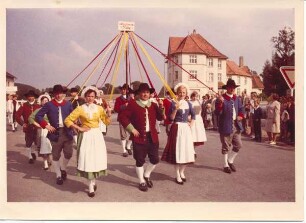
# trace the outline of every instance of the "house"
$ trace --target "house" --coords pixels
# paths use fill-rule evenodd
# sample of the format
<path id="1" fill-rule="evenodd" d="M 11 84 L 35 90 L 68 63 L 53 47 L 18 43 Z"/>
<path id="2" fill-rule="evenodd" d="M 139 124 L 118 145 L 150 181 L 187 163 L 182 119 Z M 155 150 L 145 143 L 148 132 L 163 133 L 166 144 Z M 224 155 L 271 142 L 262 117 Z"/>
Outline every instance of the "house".
<path id="1" fill-rule="evenodd" d="M 190 89 L 189 95 L 193 91 L 198 91 L 200 96 L 214 93 L 208 88 L 212 88 L 216 93 L 218 90 L 218 82 L 226 83 L 227 79 L 226 73 L 227 67 L 227 62 L 228 57 L 223 54 L 219 51 L 204 38 L 194 30 L 193 33 L 185 37 L 169 37 L 168 53 L 168 57 L 175 62 L 168 60 L 167 69 L 168 76 L 167 81 L 170 87 L 173 88 L 177 83 L 182 82 L 187 83 Z M 183 70 L 184 69 L 189 72 L 192 76 Z M 180 65 L 183 69 L 180 68 L 175 63 Z M 195 78 L 199 80 L 198 82 Z"/>
<path id="2" fill-rule="evenodd" d="M 15 94 L 17 91 L 17 86 L 15 86 L 15 81 L 17 78 L 13 75 L 7 72 L 6 73 L 6 94 Z"/>
<path id="3" fill-rule="evenodd" d="M 226 69 L 227 78 L 230 78 L 234 80 L 237 85 L 241 85 L 240 86 L 236 88 L 236 93 L 237 95 L 241 95 L 242 92 L 245 92 L 248 96 L 252 91 L 252 74 L 249 70 L 248 67 L 244 66 L 243 61 L 243 57 L 239 57 L 239 65 L 237 65 L 234 61 L 228 60 L 227 59 L 226 66 L 227 64 Z"/>
<path id="4" fill-rule="evenodd" d="M 190 89 L 189 95 L 193 91 L 198 91 L 200 96 L 207 94 L 213 94 L 213 91 L 220 93 L 223 92 L 222 87 L 227 82 L 228 78 L 232 78 L 239 87 L 235 90 L 238 95 L 243 91 L 249 94 L 254 91 L 257 92 L 262 91 L 263 87 L 258 79 L 248 67 L 244 65 L 243 56 L 239 57 L 239 66 L 237 64 L 219 51 L 204 38 L 194 30 L 193 33 L 185 37 L 169 37 L 168 56 L 171 60 L 167 60 L 167 70 L 168 76 L 167 80 L 170 87 L 173 88 L 177 83 L 182 82 L 186 83 Z M 253 86 L 253 78 L 256 78 L 256 82 L 259 86 L 255 85 Z M 181 65 L 182 69 L 174 63 Z M 184 70 L 188 71 L 191 75 L 184 71 Z"/>

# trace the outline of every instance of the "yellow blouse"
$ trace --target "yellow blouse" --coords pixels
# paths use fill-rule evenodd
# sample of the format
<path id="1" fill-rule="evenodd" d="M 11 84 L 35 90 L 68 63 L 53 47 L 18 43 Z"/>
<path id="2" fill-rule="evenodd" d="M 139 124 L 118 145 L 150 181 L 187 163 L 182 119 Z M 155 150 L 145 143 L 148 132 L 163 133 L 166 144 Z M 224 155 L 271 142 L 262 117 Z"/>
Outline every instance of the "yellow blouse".
<path id="1" fill-rule="evenodd" d="M 83 105 L 78 107 L 72 111 L 68 117 L 64 120 L 65 125 L 69 128 L 78 118 L 82 124 L 82 127 L 86 126 L 90 128 L 98 128 L 99 126 L 99 121 L 101 120 L 105 125 L 109 125 L 111 121 L 111 119 L 107 117 L 105 111 L 102 107 L 95 104 L 91 104 L 88 106 L 87 104 L 83 104 Z"/>

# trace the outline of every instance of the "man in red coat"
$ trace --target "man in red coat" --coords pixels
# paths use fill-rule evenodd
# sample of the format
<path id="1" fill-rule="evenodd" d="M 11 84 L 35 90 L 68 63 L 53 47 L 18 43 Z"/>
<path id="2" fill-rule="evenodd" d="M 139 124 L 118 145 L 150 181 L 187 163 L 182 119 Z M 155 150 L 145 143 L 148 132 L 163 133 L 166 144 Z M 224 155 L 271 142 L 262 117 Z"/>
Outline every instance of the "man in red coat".
<path id="1" fill-rule="evenodd" d="M 119 117 L 120 113 L 125 110 L 130 100 L 127 95 L 129 90 L 129 86 L 126 84 L 122 85 L 124 86 L 119 87 L 121 91 L 121 96 L 115 99 L 114 111 L 118 113 L 118 117 Z M 131 147 L 132 141 L 128 139 L 128 135 L 126 131 L 122 126 L 118 118 L 116 119 L 119 121 L 119 126 L 121 142 L 123 150 L 123 157 L 127 157 L 128 155 L 132 155 L 132 152 Z"/>
<path id="2" fill-rule="evenodd" d="M 23 126 L 23 131 L 25 134 L 26 148 L 28 155 L 30 165 L 31 164 L 33 164 L 36 159 L 36 156 L 34 152 L 34 148 L 31 147 L 34 142 L 37 146 L 37 129 L 33 124 L 29 124 L 28 119 L 31 114 L 37 109 L 41 107 L 36 103 L 35 98 L 39 97 L 38 96 L 33 90 L 31 90 L 23 96 L 27 97 L 27 102 L 22 105 L 18 110 L 16 114 L 16 120 L 19 125 Z"/>
<path id="3" fill-rule="evenodd" d="M 150 96 L 155 90 L 149 87 L 147 83 L 141 83 L 137 91 L 135 92 L 139 97 L 137 100 L 129 102 L 126 109 L 120 113 L 118 118 L 123 127 L 131 134 L 130 138 L 133 142 L 133 155 L 136 162 L 136 172 L 139 179 L 139 189 L 142 191 L 147 191 L 149 186 L 149 188 L 153 187 L 153 183 L 150 179 L 150 174 L 154 169 L 159 160 L 158 152 L 159 146 L 158 134 L 155 126 L 157 120 L 161 121 L 164 116 L 164 108 L 161 100 L 159 105 L 149 100 Z M 147 155 L 148 155 L 150 161 L 145 170 L 143 166 Z"/>

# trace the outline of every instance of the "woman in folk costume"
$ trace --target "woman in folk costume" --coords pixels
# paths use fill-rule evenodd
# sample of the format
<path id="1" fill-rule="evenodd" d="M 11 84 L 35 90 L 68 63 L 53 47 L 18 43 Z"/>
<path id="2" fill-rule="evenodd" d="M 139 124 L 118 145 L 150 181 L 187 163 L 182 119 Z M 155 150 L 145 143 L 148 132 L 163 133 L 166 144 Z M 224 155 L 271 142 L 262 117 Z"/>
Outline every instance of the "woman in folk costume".
<path id="1" fill-rule="evenodd" d="M 183 83 L 178 83 L 174 89 L 177 95 L 177 102 L 173 101 L 170 110 L 170 120 L 173 120 L 173 123 L 171 127 L 167 143 L 161 159 L 162 160 L 175 165 L 176 175 L 175 182 L 183 186 L 183 182 L 186 182 L 185 169 L 188 163 L 193 163 L 195 160 L 195 154 L 193 142 L 193 138 L 191 130 L 191 127 L 194 123 L 195 118 L 195 114 L 193 109 L 191 103 L 184 100 L 187 94 L 188 90 L 188 86 Z M 188 120 L 188 116 L 191 116 L 191 121 Z"/>
<path id="2" fill-rule="evenodd" d="M 202 145 L 204 145 L 204 142 L 208 141 L 207 140 L 206 134 L 204 126 L 203 121 L 201 114 L 201 104 L 199 100 L 197 99 L 198 97 L 198 93 L 194 91 L 191 95 L 191 98 L 190 102 L 195 113 L 195 120 L 194 125 L 191 126 L 191 128 L 193 139 L 193 143 L 195 147 Z"/>
<path id="3" fill-rule="evenodd" d="M 41 128 L 41 127 L 35 120 L 35 116 L 37 113 L 41 108 L 35 110 L 30 116 L 28 120 L 29 122 L 29 124 L 31 124 L 35 125 L 40 133 L 40 149 L 39 153 L 43 156 L 44 164 L 43 170 L 47 170 L 49 169 L 49 165 L 51 165 L 51 158 L 50 156 L 52 152 L 52 146 L 49 139 L 47 138 L 48 130 L 46 129 Z M 49 101 L 51 101 L 51 99 L 49 95 L 47 94 L 43 94 L 38 97 L 37 102 L 39 104 L 42 106 Z M 49 121 L 46 115 L 45 114 L 44 118 L 47 123 L 49 123 Z"/>
<path id="4" fill-rule="evenodd" d="M 95 99 L 98 93 L 98 88 L 91 86 L 84 88 L 81 96 L 85 96 L 86 103 L 76 108 L 65 120 L 65 126 L 74 128 L 79 131 L 78 135 L 77 150 L 77 167 L 78 175 L 85 178 L 89 179 L 89 188 L 88 197 L 95 197 L 95 191 L 97 188 L 95 180 L 97 177 L 108 174 L 106 173 L 107 166 L 107 156 L 106 147 L 103 135 L 99 128 L 99 121 L 102 120 L 106 125 L 110 124 L 110 117 L 107 116 L 104 110 L 101 106 L 94 104 Z M 79 126 L 73 123 L 79 118 L 82 124 L 83 125 Z"/>

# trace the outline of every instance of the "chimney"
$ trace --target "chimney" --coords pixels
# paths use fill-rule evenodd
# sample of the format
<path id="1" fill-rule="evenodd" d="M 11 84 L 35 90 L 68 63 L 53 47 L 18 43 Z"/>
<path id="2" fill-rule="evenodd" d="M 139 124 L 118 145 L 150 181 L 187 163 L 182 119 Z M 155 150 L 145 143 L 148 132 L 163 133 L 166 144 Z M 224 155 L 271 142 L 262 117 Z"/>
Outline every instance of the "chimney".
<path id="1" fill-rule="evenodd" d="M 194 29 L 192 34 L 195 35 L 196 34 L 196 30 Z"/>
<path id="2" fill-rule="evenodd" d="M 244 65 L 243 56 L 240 56 L 239 59 L 239 67 L 243 67 Z"/>

